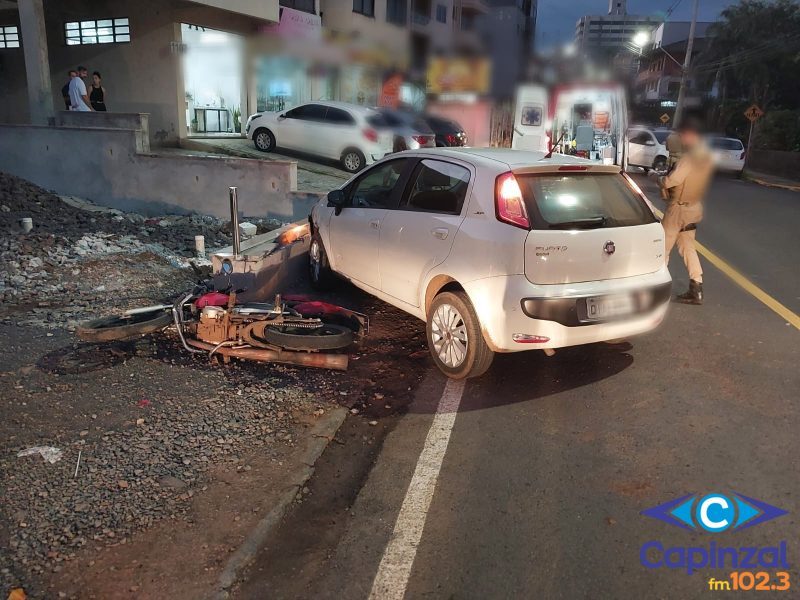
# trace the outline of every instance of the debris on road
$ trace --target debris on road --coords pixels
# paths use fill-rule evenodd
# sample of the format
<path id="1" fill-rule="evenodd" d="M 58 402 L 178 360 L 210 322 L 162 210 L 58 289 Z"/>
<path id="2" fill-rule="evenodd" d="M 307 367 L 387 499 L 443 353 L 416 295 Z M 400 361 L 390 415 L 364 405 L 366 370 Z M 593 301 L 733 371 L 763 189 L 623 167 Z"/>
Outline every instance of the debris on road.
<path id="1" fill-rule="evenodd" d="M 58 448 L 50 446 L 36 446 L 21 451 L 17 453 L 17 457 L 24 457 L 36 454 L 41 455 L 45 462 L 52 464 L 56 463 L 63 457 L 63 452 Z"/>

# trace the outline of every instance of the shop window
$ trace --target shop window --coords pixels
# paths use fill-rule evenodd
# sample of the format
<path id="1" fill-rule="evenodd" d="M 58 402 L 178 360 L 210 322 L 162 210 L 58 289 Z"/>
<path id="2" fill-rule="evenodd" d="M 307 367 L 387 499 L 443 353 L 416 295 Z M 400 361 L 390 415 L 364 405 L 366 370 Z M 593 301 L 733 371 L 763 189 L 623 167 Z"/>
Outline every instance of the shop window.
<path id="1" fill-rule="evenodd" d="M 447 6 L 439 3 L 436 7 L 436 19 L 438 22 L 445 23 L 447 22 Z"/>
<path id="2" fill-rule="evenodd" d="M 387 13 L 386 18 L 387 22 L 393 23 L 399 25 L 406 25 L 407 21 L 407 0 L 387 0 Z"/>
<path id="3" fill-rule="evenodd" d="M 65 23 L 66 45 L 80 45 L 114 43 L 126 43 L 131 41 L 129 22 L 129 18 L 117 18 L 113 19 L 91 20 Z"/>
<path id="4" fill-rule="evenodd" d="M 315 5 L 315 0 L 280 0 L 279 5 L 300 11 L 307 12 L 312 14 L 316 14 Z"/>
<path id="5" fill-rule="evenodd" d="M 359 13 L 370 17 L 374 16 L 374 0 L 353 0 L 353 12 Z"/>
<path id="6" fill-rule="evenodd" d="M 18 27 L 14 26 L 0 26 L 0 49 L 5 48 L 19 48 L 20 46 Z"/>

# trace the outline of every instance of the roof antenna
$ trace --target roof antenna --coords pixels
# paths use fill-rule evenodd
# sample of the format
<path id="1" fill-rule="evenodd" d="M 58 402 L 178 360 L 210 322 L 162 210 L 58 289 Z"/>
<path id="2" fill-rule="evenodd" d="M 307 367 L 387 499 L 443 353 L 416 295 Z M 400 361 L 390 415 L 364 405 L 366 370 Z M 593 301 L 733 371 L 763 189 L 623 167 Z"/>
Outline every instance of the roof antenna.
<path id="1" fill-rule="evenodd" d="M 558 139 L 555 144 L 552 145 L 548 153 L 541 159 L 540 160 L 552 158 L 552 155 L 556 146 L 558 146 L 564 137 L 566 133 L 566 131 L 562 131 L 561 135 Z"/>

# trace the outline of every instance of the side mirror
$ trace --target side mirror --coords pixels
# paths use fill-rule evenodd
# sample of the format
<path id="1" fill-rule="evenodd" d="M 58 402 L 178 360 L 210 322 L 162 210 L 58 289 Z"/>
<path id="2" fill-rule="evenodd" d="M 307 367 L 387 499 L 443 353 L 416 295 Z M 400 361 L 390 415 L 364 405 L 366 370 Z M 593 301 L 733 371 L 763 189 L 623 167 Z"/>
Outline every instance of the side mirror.
<path id="1" fill-rule="evenodd" d="M 656 144 L 656 142 L 654 140 L 650 139 L 646 141 L 644 145 L 649 146 L 655 146 Z"/>
<path id="2" fill-rule="evenodd" d="M 286 118 L 285 114 L 281 114 L 277 116 L 277 120 L 280 121 L 284 120 Z"/>
<path id="3" fill-rule="evenodd" d="M 340 189 L 336 189 L 328 193 L 327 198 L 327 207 L 335 207 L 335 214 L 337 215 L 341 213 L 341 211 L 345 205 L 345 196 L 344 191 Z"/>

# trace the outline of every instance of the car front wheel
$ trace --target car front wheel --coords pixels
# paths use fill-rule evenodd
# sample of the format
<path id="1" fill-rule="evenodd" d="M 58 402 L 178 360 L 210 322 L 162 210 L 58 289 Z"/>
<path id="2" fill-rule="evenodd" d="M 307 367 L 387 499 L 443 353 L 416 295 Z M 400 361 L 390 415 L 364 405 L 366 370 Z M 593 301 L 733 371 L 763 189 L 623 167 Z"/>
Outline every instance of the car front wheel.
<path id="1" fill-rule="evenodd" d="M 309 276 L 312 286 L 319 291 L 330 289 L 335 282 L 335 276 L 329 264 L 327 255 L 321 239 L 318 233 L 314 233 L 312 237 L 309 249 Z"/>
<path id="2" fill-rule="evenodd" d="M 275 138 L 272 132 L 264 128 L 260 128 L 255 133 L 253 137 L 254 145 L 259 151 L 266 152 L 274 151 L 276 143 Z"/>
<path id="3" fill-rule="evenodd" d="M 443 292 L 435 297 L 428 313 L 426 331 L 429 349 L 438 368 L 450 378 L 457 379 L 480 376 L 488 370 L 494 357 L 494 353 L 485 342 L 476 313 L 465 293 L 460 292 Z"/>

